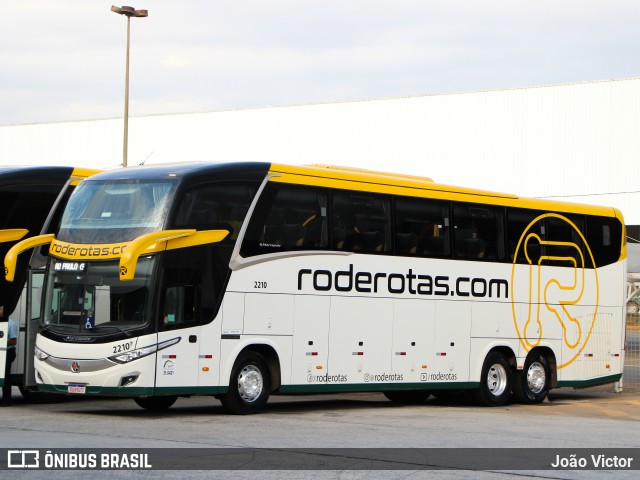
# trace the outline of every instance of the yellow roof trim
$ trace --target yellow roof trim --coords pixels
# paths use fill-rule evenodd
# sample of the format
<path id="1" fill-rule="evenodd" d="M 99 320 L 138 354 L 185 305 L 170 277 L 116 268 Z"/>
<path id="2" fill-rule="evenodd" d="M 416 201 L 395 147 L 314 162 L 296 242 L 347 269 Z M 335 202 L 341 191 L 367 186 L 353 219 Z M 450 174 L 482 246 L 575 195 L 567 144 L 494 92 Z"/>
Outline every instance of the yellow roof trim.
<path id="1" fill-rule="evenodd" d="M 319 168 L 336 171 L 351 172 L 367 174 L 382 175 L 388 178 L 394 178 L 415 180 L 422 181 L 433 182 L 433 178 L 428 177 L 405 174 L 403 174 L 377 171 L 353 167 L 340 166 L 325 164 L 309 164 L 304 167 Z"/>
<path id="2" fill-rule="evenodd" d="M 104 172 L 101 170 L 91 169 L 85 168 L 74 168 L 74 169 L 71 175 L 71 185 L 76 186 L 83 180 L 93 175 Z"/>
<path id="3" fill-rule="evenodd" d="M 363 184 L 364 188 L 360 187 L 359 190 L 368 190 L 367 184 L 372 186 L 413 188 L 417 189 L 432 190 L 450 193 L 460 193 L 464 194 L 506 198 L 519 198 L 514 195 L 438 184 L 428 177 L 422 177 L 400 174 L 395 174 L 359 169 L 351 169 L 346 167 L 316 166 L 294 166 L 279 164 L 271 164 L 270 173 L 275 174 L 301 175 L 320 178 L 328 180 L 344 181 Z"/>
<path id="4" fill-rule="evenodd" d="M 73 177 L 86 178 L 99 173 L 103 172 L 103 170 L 84 168 L 74 168 L 71 177 Z"/>
<path id="5" fill-rule="evenodd" d="M 395 174 L 343 167 L 334 167 L 327 165 L 295 166 L 273 163 L 269 173 L 275 176 L 271 181 L 343 189 L 350 189 L 378 193 L 487 204 L 541 210 L 548 210 L 563 213 L 590 214 L 611 217 L 617 216 L 613 208 L 583 204 L 521 197 L 515 195 L 447 185 L 435 183 L 430 178 L 399 174 Z"/>

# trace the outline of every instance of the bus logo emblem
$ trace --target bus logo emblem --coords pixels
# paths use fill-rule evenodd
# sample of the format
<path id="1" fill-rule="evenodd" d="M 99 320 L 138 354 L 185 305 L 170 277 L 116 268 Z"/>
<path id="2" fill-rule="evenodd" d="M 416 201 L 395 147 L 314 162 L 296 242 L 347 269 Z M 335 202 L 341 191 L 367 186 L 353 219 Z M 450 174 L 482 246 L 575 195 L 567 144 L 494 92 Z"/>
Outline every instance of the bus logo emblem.
<path id="1" fill-rule="evenodd" d="M 125 276 L 127 273 L 127 268 L 125 266 L 121 266 L 120 269 L 120 274 L 121 276 Z"/>
<path id="2" fill-rule="evenodd" d="M 74 372 L 78 372 L 80 370 L 80 366 L 78 362 L 77 361 L 73 361 L 71 365 L 71 370 Z"/>
<path id="3" fill-rule="evenodd" d="M 556 367 L 560 370 L 575 361 L 582 352 L 592 336 L 598 316 L 599 283 L 593 255 L 585 237 L 576 224 L 565 216 L 553 213 L 547 213 L 537 217 L 525 229 L 516 248 L 511 279 L 511 300 L 514 323 L 522 347 L 527 352 L 540 345 L 544 336 L 554 331 L 562 337 L 563 347 L 568 353 L 566 362 Z M 551 238 L 538 234 L 540 222 L 547 218 L 554 218 L 571 232 L 570 236 L 571 240 Z M 558 271 L 544 266 L 559 264 L 569 267 Z M 517 265 L 516 259 L 519 255 L 527 258 L 523 265 Z M 594 298 L 595 302 L 589 306 L 585 298 Z M 530 305 L 525 309 L 518 309 L 517 305 Z"/>

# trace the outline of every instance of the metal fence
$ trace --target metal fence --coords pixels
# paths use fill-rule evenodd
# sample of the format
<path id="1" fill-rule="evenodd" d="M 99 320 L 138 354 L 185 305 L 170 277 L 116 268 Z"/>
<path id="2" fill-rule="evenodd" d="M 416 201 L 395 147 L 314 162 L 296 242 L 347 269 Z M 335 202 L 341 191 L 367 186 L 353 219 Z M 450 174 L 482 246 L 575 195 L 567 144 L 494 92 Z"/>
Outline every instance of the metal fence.
<path id="1" fill-rule="evenodd" d="M 626 323 L 626 348 L 622 384 L 623 391 L 640 390 L 640 314 L 636 313 L 628 313 Z"/>

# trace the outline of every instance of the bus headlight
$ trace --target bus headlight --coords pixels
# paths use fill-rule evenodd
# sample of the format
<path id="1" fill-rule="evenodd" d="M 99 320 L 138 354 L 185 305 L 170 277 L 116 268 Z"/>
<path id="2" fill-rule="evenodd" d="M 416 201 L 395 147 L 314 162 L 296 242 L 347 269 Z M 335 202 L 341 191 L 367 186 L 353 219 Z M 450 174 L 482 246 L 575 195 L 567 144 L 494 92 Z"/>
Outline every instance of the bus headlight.
<path id="1" fill-rule="evenodd" d="M 45 352 L 36 346 L 35 345 L 34 354 L 35 356 L 38 360 L 43 361 L 47 359 L 50 355 Z"/>
<path id="2" fill-rule="evenodd" d="M 108 359 L 116 363 L 123 364 L 139 359 L 176 344 L 181 340 L 181 337 L 177 337 L 150 346 L 135 350 L 108 357 Z"/>

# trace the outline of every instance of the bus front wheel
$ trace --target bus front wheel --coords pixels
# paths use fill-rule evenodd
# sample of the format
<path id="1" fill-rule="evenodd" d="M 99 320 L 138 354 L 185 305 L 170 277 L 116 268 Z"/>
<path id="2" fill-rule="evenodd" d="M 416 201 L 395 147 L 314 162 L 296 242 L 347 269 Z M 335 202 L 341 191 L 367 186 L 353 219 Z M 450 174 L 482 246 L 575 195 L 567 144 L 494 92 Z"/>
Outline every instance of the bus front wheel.
<path id="1" fill-rule="evenodd" d="M 170 408 L 176 401 L 178 397 L 176 396 L 151 396 L 149 397 L 138 397 L 134 399 L 137 405 L 149 411 L 156 412 L 164 411 Z"/>
<path id="2" fill-rule="evenodd" d="M 483 364 L 479 388 L 475 393 L 476 400 L 481 404 L 488 406 L 499 406 L 507 404 L 511 396 L 512 382 L 512 369 L 507 356 L 500 352 L 494 351 L 488 354 Z"/>
<path id="3" fill-rule="evenodd" d="M 247 414 L 255 413 L 261 409 L 267 402 L 269 397 L 271 384 L 269 370 L 265 360 L 259 353 L 249 351 L 241 354 L 236 361 L 232 370 L 228 392 L 219 398 L 224 408 L 231 413 L 242 415 Z"/>
<path id="4" fill-rule="evenodd" d="M 546 357 L 540 353 L 534 352 L 526 358 L 523 370 L 517 373 L 514 382 L 514 392 L 517 398 L 522 403 L 529 404 L 542 403 L 548 394 L 550 386 L 550 370 L 549 363 Z"/>

